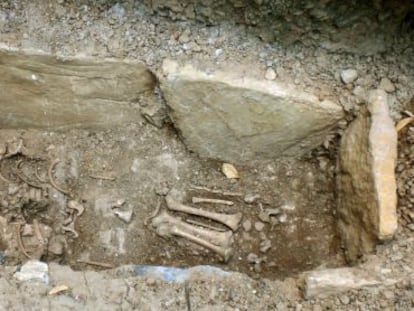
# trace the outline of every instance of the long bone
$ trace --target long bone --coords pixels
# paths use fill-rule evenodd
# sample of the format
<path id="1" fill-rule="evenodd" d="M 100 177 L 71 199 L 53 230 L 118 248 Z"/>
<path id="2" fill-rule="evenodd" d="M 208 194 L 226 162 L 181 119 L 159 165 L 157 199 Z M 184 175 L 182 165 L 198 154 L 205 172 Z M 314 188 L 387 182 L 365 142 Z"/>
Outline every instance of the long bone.
<path id="1" fill-rule="evenodd" d="M 231 257 L 233 253 L 233 249 L 229 247 L 218 246 L 189 233 L 185 231 L 177 225 L 172 225 L 168 223 L 161 223 L 156 229 L 157 233 L 161 236 L 168 236 L 173 235 L 178 236 L 182 238 L 188 239 L 188 240 L 208 249 L 218 254 L 222 257 L 224 262 L 227 262 Z"/>
<path id="2" fill-rule="evenodd" d="M 224 214 L 206 211 L 182 204 L 175 200 L 169 195 L 166 198 L 166 200 L 168 209 L 175 211 L 182 212 L 211 219 L 219 222 L 225 225 L 230 228 L 234 231 L 236 231 L 239 225 L 242 218 L 242 213 L 228 214 Z"/>
<path id="3" fill-rule="evenodd" d="M 229 247 L 233 242 L 233 235 L 230 230 L 223 232 L 219 232 L 204 228 L 195 226 L 187 223 L 170 215 L 166 211 L 162 211 L 161 213 L 152 220 L 152 226 L 157 227 L 163 224 L 168 224 L 171 226 L 175 226 L 191 235 L 198 237 L 208 242 L 221 247 Z"/>

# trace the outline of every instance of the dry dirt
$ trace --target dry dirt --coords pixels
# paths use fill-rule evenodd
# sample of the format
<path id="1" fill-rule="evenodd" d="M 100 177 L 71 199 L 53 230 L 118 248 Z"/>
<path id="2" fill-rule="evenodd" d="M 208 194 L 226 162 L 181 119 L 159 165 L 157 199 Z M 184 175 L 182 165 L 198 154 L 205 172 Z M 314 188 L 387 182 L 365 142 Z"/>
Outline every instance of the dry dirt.
<path id="1" fill-rule="evenodd" d="M 342 256 L 335 230 L 334 217 L 334 165 L 327 150 L 314 159 L 299 161 L 258 161 L 250 166 L 238 167 L 241 179 L 227 179 L 221 171 L 221 163 L 202 160 L 187 151 L 172 129 L 168 127 L 160 130 L 144 121 L 115 130 L 99 131 L 74 130 L 62 133 L 29 130 L 23 131 L 4 130 L 0 133 L 2 141 L 7 142 L 11 151 L 21 139 L 24 145 L 22 152 L 2 161 L 2 176 L 11 182 L 2 181 L 1 195 L 2 215 L 12 222 L 32 224 L 34 220 L 51 228 L 49 247 L 44 249 L 41 259 L 70 265 L 76 269 L 86 269 L 85 265 L 76 262 L 81 259 L 105 262 L 114 266 L 125 264 L 155 264 L 179 266 L 191 266 L 199 264 L 216 264 L 227 270 L 243 272 L 255 277 L 264 276 L 270 278 L 287 276 L 292 273 L 311 269 L 323 263 L 338 264 Z M 242 212 L 242 224 L 234 235 L 235 256 L 226 264 L 221 264 L 221 259 L 210 252 L 180 240 L 164 239 L 157 235 L 150 225 L 145 226 L 144 220 L 152 214 L 158 204 L 166 210 L 165 195 L 172 189 L 179 191 L 185 203 L 191 203 L 192 196 L 232 200 L 236 204 L 227 207 L 209 204 L 200 205 L 205 209 L 217 212 L 229 213 Z M 80 234 L 76 239 L 72 232 L 65 232 L 62 228 L 71 210 L 67 208 L 67 202 L 72 198 L 78 200 L 85 208 L 85 212 L 75 220 L 75 230 Z M 281 208 L 281 214 L 273 217 L 268 224 L 259 218 L 260 211 L 270 208 Z M 52 171 L 57 183 L 68 195 L 62 193 L 49 184 L 48 170 L 55 159 L 61 160 Z M 17 264 L 26 258 L 18 251 L 6 257 L 6 264 Z M 116 210 L 133 212 L 132 220 L 125 222 L 115 215 Z M 204 187 L 238 195 L 227 196 L 197 189 L 193 186 Z M 270 249 L 260 251 L 260 243 L 267 240 L 271 243 Z M 247 257 L 251 252 L 259 258 L 249 264 Z M 63 247 L 63 254 L 54 254 L 52 250 Z M 265 226 L 259 231 L 254 227 L 258 221 Z M 119 201 L 125 202 L 120 207 L 116 208 Z M 30 255 L 37 247 L 27 250 Z M 30 236 L 22 238 L 24 243 Z M 251 222 L 250 230 L 246 222 Z"/>

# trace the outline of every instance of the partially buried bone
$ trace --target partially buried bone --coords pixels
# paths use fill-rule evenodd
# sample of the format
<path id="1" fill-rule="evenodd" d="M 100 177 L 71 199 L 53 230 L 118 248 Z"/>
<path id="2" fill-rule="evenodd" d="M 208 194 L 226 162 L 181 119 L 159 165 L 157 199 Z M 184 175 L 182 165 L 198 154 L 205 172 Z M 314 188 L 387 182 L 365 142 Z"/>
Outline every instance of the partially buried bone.
<path id="1" fill-rule="evenodd" d="M 206 248 L 218 254 L 223 258 L 224 262 L 228 261 L 232 255 L 233 251 L 231 247 L 224 247 L 218 246 L 202 239 L 202 238 L 192 235 L 185 231 L 181 227 L 176 225 L 172 225 L 168 223 L 161 223 L 156 229 L 158 234 L 162 236 L 169 236 L 173 235 L 188 239 L 188 240 Z"/>
<path id="2" fill-rule="evenodd" d="M 187 206 L 178 202 L 168 195 L 166 199 L 168 209 L 175 211 L 182 212 L 189 214 L 203 217 L 211 219 L 221 223 L 232 229 L 234 231 L 236 231 L 239 225 L 242 218 L 242 213 L 228 214 L 224 214 L 212 212 L 207 211 Z"/>
<path id="3" fill-rule="evenodd" d="M 83 213 L 85 209 L 79 202 L 74 200 L 70 200 L 67 205 L 68 208 L 72 209 L 77 211 L 77 216 L 81 216 Z"/>
<path id="4" fill-rule="evenodd" d="M 219 232 L 204 228 L 191 225 L 185 222 L 170 215 L 166 211 L 162 211 L 161 213 L 152 220 L 152 226 L 157 228 L 158 227 L 165 224 L 170 226 L 174 226 L 191 235 L 200 238 L 209 243 L 222 247 L 229 247 L 233 242 L 233 238 L 232 231 L 228 230 L 224 232 Z"/>
<path id="5" fill-rule="evenodd" d="M 273 208 L 269 209 L 265 209 L 260 212 L 258 216 L 261 221 L 269 223 L 271 220 L 271 216 L 276 216 L 280 214 L 282 214 L 281 213 L 280 209 L 276 208 Z"/>

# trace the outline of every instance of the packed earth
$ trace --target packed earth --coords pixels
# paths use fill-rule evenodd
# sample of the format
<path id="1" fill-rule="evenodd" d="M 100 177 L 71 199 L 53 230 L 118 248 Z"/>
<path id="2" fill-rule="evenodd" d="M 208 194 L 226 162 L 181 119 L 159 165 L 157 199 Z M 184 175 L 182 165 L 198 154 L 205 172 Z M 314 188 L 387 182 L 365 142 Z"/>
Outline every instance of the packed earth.
<path id="1" fill-rule="evenodd" d="M 0 2 L 0 66 L 4 73 L 0 84 L 0 166 L 0 310 L 322 310 L 414 310 L 414 53 L 414 4 L 410 1 L 368 1 L 364 3 L 338 3 L 331 1 L 202 1 L 6 0 Z M 176 95 L 167 83 L 170 72 L 165 64 L 197 70 L 208 76 L 220 71 L 254 80 L 292 87 L 298 93 L 312 94 L 311 103 L 335 102 L 342 112 L 331 112 L 332 121 L 304 134 L 310 122 L 300 108 L 287 113 L 292 123 L 280 127 L 298 140 L 281 139 L 276 143 L 295 146 L 294 152 L 271 157 L 266 149 L 244 154 L 232 145 L 231 138 L 244 143 L 235 132 L 210 146 L 209 138 L 216 139 L 206 130 L 196 131 L 204 119 L 186 120 L 172 101 L 186 100 L 185 92 Z M 383 93 L 398 137 L 396 175 L 398 228 L 393 238 L 378 243 L 374 252 L 360 256 L 350 265 L 338 225 L 338 154 L 344 132 L 365 111 L 370 91 L 376 89 Z M 41 53 L 63 61 L 73 58 L 124 61 L 128 64 L 141 63 L 148 72 L 142 91 L 122 107 L 110 111 L 108 119 L 75 118 L 83 112 L 74 108 L 53 111 L 49 116 L 34 105 L 25 107 L 27 113 L 13 110 L 23 101 L 16 97 L 26 91 L 33 98 L 44 94 L 23 84 L 24 79 L 7 80 L 8 66 L 13 67 L 13 74 L 48 63 L 42 70 L 46 75 L 54 72 L 47 58 L 33 63 L 12 53 L 21 52 L 25 55 Z M 71 75 L 69 79 L 54 85 L 53 101 L 66 100 L 65 84 L 79 88 L 77 73 L 65 69 L 55 76 Z M 349 279 L 341 285 L 319 286 L 312 282 L 322 270 Z M 100 89 L 98 77 L 91 79 L 101 93 L 93 94 L 100 101 L 100 95 L 127 92 L 135 87 L 109 83 Z M 244 113 L 242 109 L 224 112 L 240 122 L 243 129 Z M 109 65 L 114 79 L 136 65 L 128 65 L 117 72 Z M 81 64 L 82 68 L 98 71 L 100 66 Z M 195 83 L 193 96 L 211 96 L 199 92 Z M 42 82 L 42 76 L 32 76 L 33 83 Z M 242 97 L 256 97 L 247 91 Z M 205 155 L 217 151 L 217 157 Z M 258 109 L 256 115 L 268 114 Z M 220 121 L 224 114 L 214 114 Z"/>

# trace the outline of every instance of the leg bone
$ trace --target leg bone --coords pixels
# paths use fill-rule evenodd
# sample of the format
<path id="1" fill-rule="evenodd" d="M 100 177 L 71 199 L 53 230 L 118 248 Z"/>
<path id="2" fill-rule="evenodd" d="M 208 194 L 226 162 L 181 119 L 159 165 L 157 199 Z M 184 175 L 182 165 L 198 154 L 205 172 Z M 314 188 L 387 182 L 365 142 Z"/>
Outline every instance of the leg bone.
<path id="1" fill-rule="evenodd" d="M 152 226 L 157 227 L 163 224 L 167 224 L 181 229 L 189 234 L 200 238 L 208 242 L 218 246 L 225 247 L 229 247 L 233 242 L 233 236 L 232 231 L 228 230 L 224 232 L 219 232 L 204 228 L 191 225 L 185 222 L 170 215 L 166 211 L 162 211 L 161 213 L 152 220 Z"/>
<path id="2" fill-rule="evenodd" d="M 224 214 L 212 212 L 207 211 L 187 206 L 176 201 L 171 196 L 167 196 L 166 199 L 168 209 L 175 211 L 182 212 L 203 217 L 211 219 L 219 222 L 225 225 L 230 228 L 234 231 L 236 231 L 239 225 L 242 218 L 242 213 L 237 213 L 229 215 L 230 214 Z"/>
<path id="3" fill-rule="evenodd" d="M 232 248 L 228 247 L 223 247 L 215 245 L 199 237 L 192 235 L 175 225 L 171 225 L 167 223 L 161 223 L 157 229 L 157 233 L 162 236 L 168 236 L 172 235 L 179 236 L 206 248 L 218 254 L 223 258 L 224 262 L 227 262 L 230 258 L 232 256 L 233 252 Z"/>

